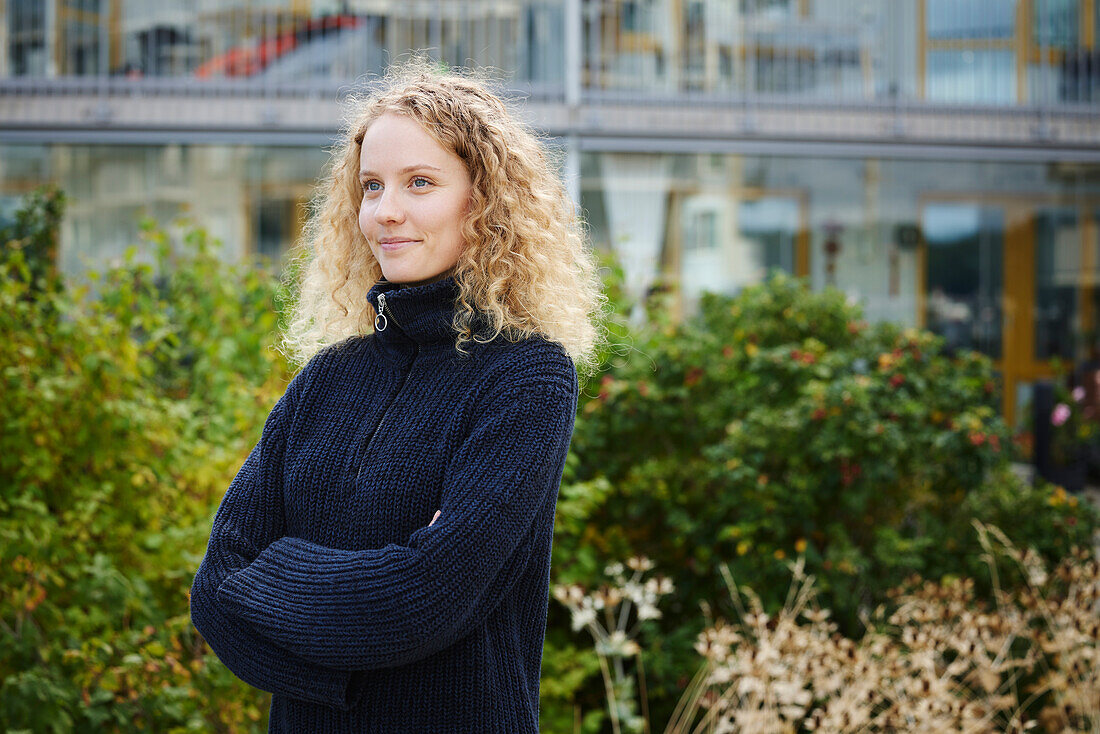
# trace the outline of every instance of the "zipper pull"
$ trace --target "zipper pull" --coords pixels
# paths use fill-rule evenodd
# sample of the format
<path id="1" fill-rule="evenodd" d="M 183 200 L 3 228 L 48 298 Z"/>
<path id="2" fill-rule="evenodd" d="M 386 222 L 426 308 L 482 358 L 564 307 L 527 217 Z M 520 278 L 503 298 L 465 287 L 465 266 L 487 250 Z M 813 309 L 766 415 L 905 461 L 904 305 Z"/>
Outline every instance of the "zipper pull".
<path id="1" fill-rule="evenodd" d="M 377 312 L 374 324 L 376 331 L 384 331 L 387 325 L 388 321 L 383 312 L 385 308 L 385 293 L 380 293 L 378 297 L 378 312 Z"/>

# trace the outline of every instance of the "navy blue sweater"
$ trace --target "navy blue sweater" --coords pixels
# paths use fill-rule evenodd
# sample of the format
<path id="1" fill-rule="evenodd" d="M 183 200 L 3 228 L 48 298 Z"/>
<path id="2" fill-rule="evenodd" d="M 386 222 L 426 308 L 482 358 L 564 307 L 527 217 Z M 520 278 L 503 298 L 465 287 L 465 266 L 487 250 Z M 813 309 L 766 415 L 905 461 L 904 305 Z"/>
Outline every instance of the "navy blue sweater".
<path id="1" fill-rule="evenodd" d="M 556 499 L 574 425 L 579 384 L 573 362 L 560 344 L 537 336 L 512 344 L 501 337 L 489 344 L 467 343 L 468 357 L 455 350 L 451 322 L 458 286 L 452 278 L 404 289 L 380 280 L 366 296 L 389 320 L 384 329 L 328 347 L 316 355 L 292 381 L 267 418 L 261 438 L 230 485 L 214 519 L 209 545 L 191 588 L 192 622 L 225 665 L 245 682 L 271 693 L 271 733 L 537 732 L 540 670 L 549 596 L 549 567 Z"/>

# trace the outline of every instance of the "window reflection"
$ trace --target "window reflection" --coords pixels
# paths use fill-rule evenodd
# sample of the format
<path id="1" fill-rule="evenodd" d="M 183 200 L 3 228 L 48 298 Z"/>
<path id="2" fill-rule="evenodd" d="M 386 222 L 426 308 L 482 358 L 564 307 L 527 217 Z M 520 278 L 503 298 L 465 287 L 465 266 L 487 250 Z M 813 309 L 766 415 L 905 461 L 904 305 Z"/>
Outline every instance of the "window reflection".
<path id="1" fill-rule="evenodd" d="M 921 225 L 927 249 L 927 289 L 925 319 L 926 327 L 944 337 L 946 349 L 975 349 L 997 359 L 1002 355 L 1002 309 L 1004 221 L 1002 209 L 972 204 L 929 204 L 923 209 Z"/>
<path id="2" fill-rule="evenodd" d="M 1012 39 L 1015 29 L 1015 10 L 1018 0 L 968 0 L 964 3 L 957 0 L 926 0 L 927 34 L 930 39 Z"/>
<path id="3" fill-rule="evenodd" d="M 262 194 L 253 205 L 256 213 L 254 240 L 256 254 L 278 262 L 285 256 L 289 248 L 299 237 L 302 226 L 303 202 L 293 198 L 268 198 Z"/>
<path id="4" fill-rule="evenodd" d="M 1035 334 L 1036 358 L 1043 359 L 1058 357 L 1072 361 L 1081 355 L 1080 313 L 1077 305 L 1078 291 L 1083 277 L 1081 235 L 1076 212 L 1071 209 L 1048 209 L 1037 213 L 1035 221 L 1036 249 L 1036 287 Z"/>
<path id="5" fill-rule="evenodd" d="M 795 241 L 799 226 L 798 202 L 791 199 L 771 197 L 767 197 L 740 203 L 738 220 L 740 237 L 756 251 L 756 258 L 759 264 L 758 276 L 779 269 L 793 274 L 795 267 Z"/>
<path id="6" fill-rule="evenodd" d="M 634 90 L 638 95 L 699 92 L 715 95 L 778 95 L 799 99 L 848 100 L 910 98 L 965 104 L 1094 103 L 1100 99 L 1100 0 L 931 0 L 898 2 L 775 0 L 582 0 L 580 7 L 582 85 L 591 90 Z M 6 32 L 0 34 L 5 73 L 14 76 L 140 76 L 259 77 L 265 81 L 327 79 L 341 82 L 384 71 L 388 59 L 422 48 L 448 64 L 489 66 L 513 72 L 515 82 L 547 85 L 545 92 L 559 95 L 570 59 L 565 58 L 566 4 L 559 0 L 440 0 L 412 3 L 390 0 L 348 2 L 275 0 L 0 0 Z M 924 7 L 923 23 L 914 23 L 913 12 Z"/>
<path id="7" fill-rule="evenodd" d="M 276 59 L 259 74 L 266 79 L 279 80 L 298 80 L 331 78 L 336 79 L 349 78 L 364 69 L 381 70 L 384 66 L 384 48 L 381 42 L 383 23 L 381 18 L 368 17 L 364 18 L 349 18 L 340 22 L 332 22 L 313 33 L 301 34 L 303 38 L 296 44 L 295 48 Z"/>
<path id="8" fill-rule="evenodd" d="M 6 73 L 18 76 L 114 75 L 143 76 L 255 77 L 265 72 L 279 79 L 316 78 L 355 79 L 365 73 L 383 71 L 385 60 L 418 48 L 427 50 L 449 64 L 489 66 L 519 72 L 519 79 L 561 83 L 563 66 L 564 6 L 557 0 L 504 0 L 500 2 L 358 3 L 315 2 L 303 3 L 290 0 L 197 0 L 187 3 L 164 0 L 8 0 L 0 17 L 7 31 L 0 34 L 0 51 L 7 55 Z"/>
<path id="9" fill-rule="evenodd" d="M 1033 44 L 1065 48 L 1078 44 L 1079 0 L 1032 0 L 1031 10 L 1032 14 L 1031 29 Z"/>
<path id="10" fill-rule="evenodd" d="M 47 61 L 45 31 L 45 4 L 36 0 L 9 0 L 7 25 L 8 43 L 7 51 L 11 74 L 18 76 L 45 76 L 47 72 Z"/>
<path id="11" fill-rule="evenodd" d="M 1084 338 L 1084 356 L 1100 370 L 1100 206 L 1086 210 L 1085 245 L 1089 267 L 1082 275 L 1081 287 L 1084 294 L 1082 304 L 1088 311 L 1082 315 Z"/>
<path id="12" fill-rule="evenodd" d="M 790 198 L 749 193 L 731 198 L 729 194 L 703 193 L 684 197 L 681 210 L 683 252 L 682 256 L 681 280 L 686 301 L 692 305 L 703 291 L 734 294 L 745 286 L 762 281 L 776 269 L 793 273 L 795 268 L 795 244 L 800 224 L 799 201 Z"/>
<path id="13" fill-rule="evenodd" d="M 931 100 L 949 102 L 1003 104 L 1012 103 L 1016 96 L 1016 69 L 1015 54 L 1011 51 L 988 51 L 967 49 L 959 51 L 929 51 L 928 56 L 928 72 L 926 97 Z"/>

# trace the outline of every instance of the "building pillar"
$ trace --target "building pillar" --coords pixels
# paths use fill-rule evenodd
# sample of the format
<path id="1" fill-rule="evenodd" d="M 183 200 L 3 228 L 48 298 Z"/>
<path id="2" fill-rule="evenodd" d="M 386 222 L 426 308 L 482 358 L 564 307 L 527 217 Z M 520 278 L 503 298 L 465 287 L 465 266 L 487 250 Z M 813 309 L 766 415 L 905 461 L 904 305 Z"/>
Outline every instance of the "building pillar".
<path id="1" fill-rule="evenodd" d="M 638 305 L 630 315 L 632 323 L 641 324 L 645 319 L 644 301 L 650 286 L 659 274 L 661 252 L 666 230 L 665 215 L 671 181 L 671 157 L 664 154 L 601 153 L 602 181 L 612 247 L 623 268 L 626 290 Z"/>
<path id="2" fill-rule="evenodd" d="M 576 123 L 572 117 L 581 104 L 581 80 L 583 60 L 582 27 L 582 11 L 581 0 L 566 0 L 564 10 L 564 85 L 565 101 L 571 117 L 571 124 Z"/>
<path id="3" fill-rule="evenodd" d="M 582 0 L 567 0 L 564 4 L 564 91 L 568 128 L 571 132 L 565 138 L 565 168 L 564 172 L 566 189 L 577 211 L 581 212 L 581 155 L 579 139 L 575 132 L 578 126 L 582 96 L 582 67 L 584 59 L 582 37 Z"/>

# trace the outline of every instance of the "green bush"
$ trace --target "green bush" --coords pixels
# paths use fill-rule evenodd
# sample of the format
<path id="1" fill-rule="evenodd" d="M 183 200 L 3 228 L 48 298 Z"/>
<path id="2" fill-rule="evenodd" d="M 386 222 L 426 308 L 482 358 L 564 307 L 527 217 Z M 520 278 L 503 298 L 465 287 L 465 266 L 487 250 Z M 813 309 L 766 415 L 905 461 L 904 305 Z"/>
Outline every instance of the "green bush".
<path id="1" fill-rule="evenodd" d="M 935 334 L 888 324 L 867 325 L 860 310 L 835 289 L 812 293 L 804 282 L 779 274 L 733 298 L 705 295 L 698 317 L 677 325 L 661 321 L 637 337 L 631 352 L 594 383 L 598 392 L 581 400 L 570 480 L 607 487 L 555 536 L 554 582 L 587 584 L 606 563 L 642 554 L 670 571 L 677 590 L 661 623 L 645 622 L 661 632 L 662 646 L 648 651 L 646 662 L 658 707 L 670 705 L 691 666 L 691 640 L 703 623 L 699 605 L 726 598 L 717 566 L 727 561 L 736 578 L 758 590 L 770 609 L 782 607 L 788 560 L 804 552 L 808 571 L 818 576 L 823 605 L 831 608 L 845 635 L 860 632 L 859 618 L 912 572 L 931 579 L 962 571 L 979 576 L 979 552 L 969 527 L 972 519 L 994 522 L 1056 562 L 1075 544 L 1086 544 L 1096 520 L 1086 507 L 1056 502 L 1050 488 L 1032 489 L 1010 475 L 1008 432 L 995 406 L 997 388 L 990 361 L 976 352 L 947 356 Z M 574 641 L 560 614 L 551 619 L 554 645 Z M 731 617 L 733 610 L 719 607 L 715 614 Z M 571 491 L 563 487 L 566 509 Z"/>
<path id="2" fill-rule="evenodd" d="M 236 680 L 207 650 L 189 623 L 187 589 L 205 546 L 211 516 L 232 474 L 258 436 L 264 416 L 286 382 L 287 367 L 269 345 L 276 282 L 253 268 L 220 264 L 202 232 L 185 228 L 180 240 L 147 223 L 144 248 L 153 262 L 141 265 L 133 249 L 123 265 L 91 279 L 90 287 L 68 289 L 28 261 L 26 249 L 8 242 L 0 256 L 0 370 L 0 476 L 4 489 L 0 499 L 0 720 L 13 731 L 238 731 L 251 729 L 265 714 L 264 697 Z M 50 214 L 43 228 L 55 227 L 62 211 L 33 198 L 25 209 Z"/>
<path id="3" fill-rule="evenodd" d="M 777 600 L 787 581 L 781 560 L 803 549 L 833 611 L 849 621 L 897 578 L 914 570 L 929 578 L 978 565 L 968 521 L 989 520 L 1054 559 L 1091 532 L 1095 517 L 1062 492 L 1024 486 L 1007 472 L 1005 432 L 992 403 L 995 387 L 988 361 L 973 355 L 947 358 L 931 335 L 884 325 L 869 328 L 836 291 L 812 295 L 798 282 L 779 277 L 732 300 L 707 296 L 699 319 L 672 325 L 659 295 L 649 304 L 654 326 L 639 333 L 614 320 L 604 376 L 588 383 L 559 499 L 552 571 L 555 584 L 598 580 L 606 564 L 642 553 L 676 574 L 664 618 L 643 622 L 652 719 L 662 721 L 698 663 L 692 644 L 704 623 L 698 604 L 728 598 L 715 564 L 728 560 L 740 580 Z M 281 291 L 277 278 L 262 267 L 225 265 L 202 230 L 182 225 L 168 232 L 146 222 L 142 244 L 120 264 L 79 287 L 63 285 L 53 274 L 50 255 L 63 198 L 48 191 L 29 201 L 0 253 L 0 482 L 0 721 L 15 731 L 263 731 L 267 697 L 238 681 L 210 652 L 190 624 L 186 593 L 202 554 L 217 504 L 291 374 L 272 346 Z M 543 673 L 541 718 L 544 731 L 606 730 L 598 658 L 572 631 L 567 612 L 551 604 Z M 608 294 L 620 303 L 622 270 L 609 263 Z"/>
<path id="4" fill-rule="evenodd" d="M 57 276 L 57 267 L 59 243 L 58 225 L 65 207 L 65 197 L 59 189 L 47 186 L 39 189 L 25 199 L 10 222 L 5 222 L 0 228 L 0 241 L 6 252 L 20 251 L 30 275 L 30 289 L 56 290 L 60 285 Z"/>

